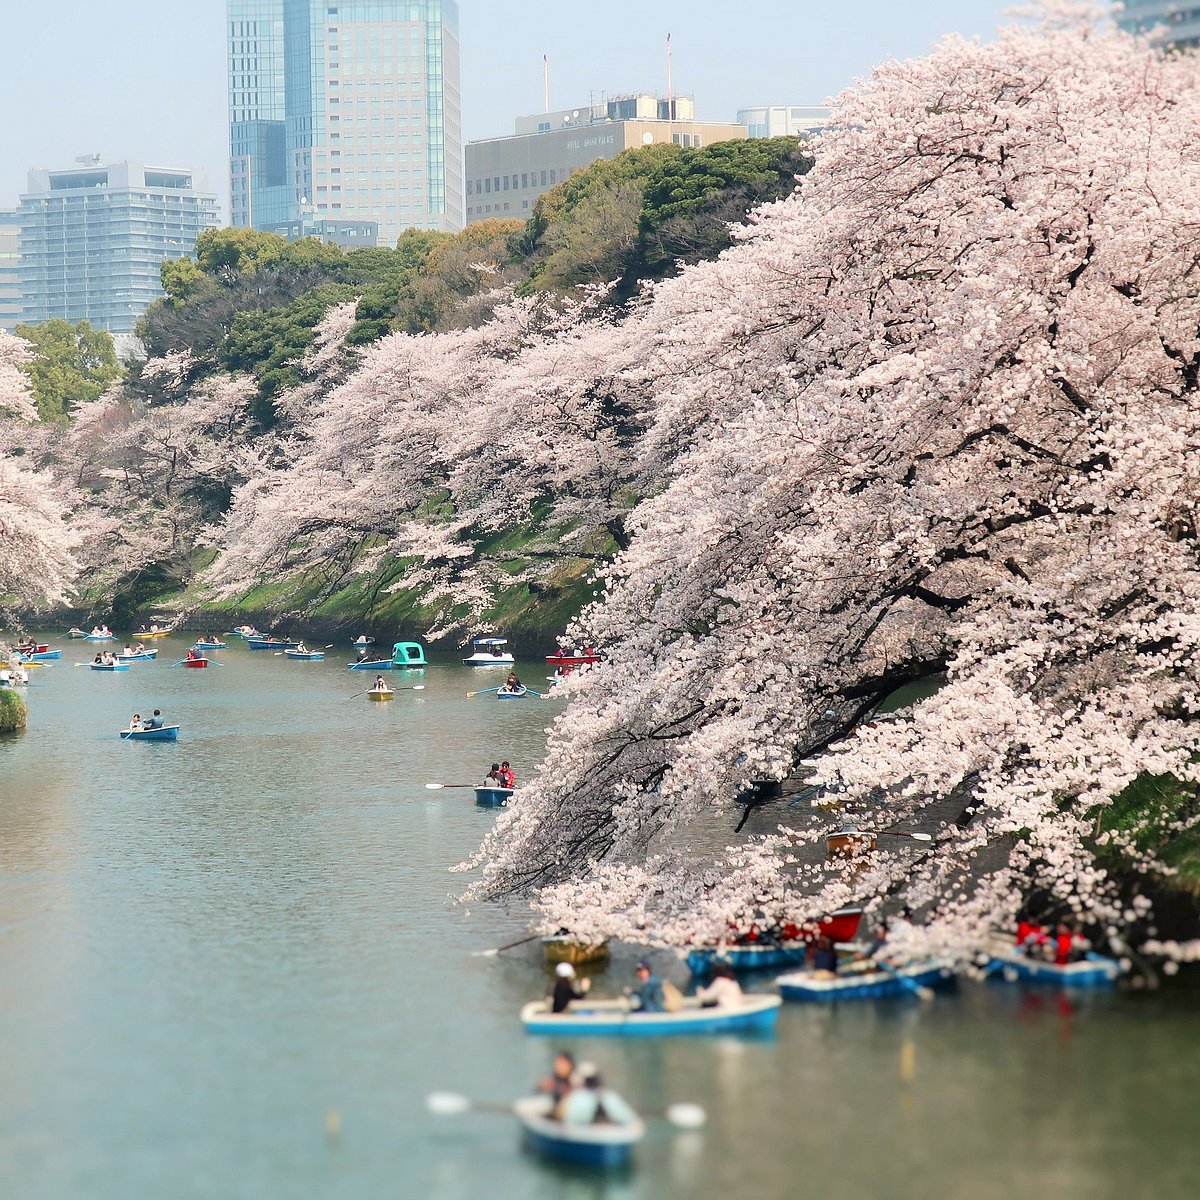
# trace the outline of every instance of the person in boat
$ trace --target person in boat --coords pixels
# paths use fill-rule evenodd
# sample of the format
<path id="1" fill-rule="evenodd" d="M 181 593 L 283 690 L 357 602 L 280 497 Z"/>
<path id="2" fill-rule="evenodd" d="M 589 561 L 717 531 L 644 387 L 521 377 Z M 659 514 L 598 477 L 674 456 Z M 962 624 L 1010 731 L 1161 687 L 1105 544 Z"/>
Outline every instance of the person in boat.
<path id="1" fill-rule="evenodd" d="M 578 981 L 574 966 L 569 963 L 559 963 L 556 968 L 556 976 L 551 998 L 551 1009 L 554 1014 L 565 1013 L 572 1001 L 583 999 L 589 990 L 591 981 L 586 978 Z"/>
<path id="2" fill-rule="evenodd" d="M 703 1007 L 732 1008 L 740 1008 L 744 1001 L 744 994 L 729 963 L 719 962 L 712 967 L 712 980 L 708 985 L 697 989 L 696 994 Z"/>
<path id="3" fill-rule="evenodd" d="M 501 778 L 499 763 L 493 763 L 485 778 L 482 786 L 490 788 L 502 788 L 504 785 Z"/>
<path id="4" fill-rule="evenodd" d="M 1028 916 L 1023 916 L 1018 922 L 1015 940 L 1015 945 L 1020 948 L 1027 949 L 1044 944 L 1048 939 L 1047 932 L 1041 924 L 1030 920 Z"/>
<path id="5" fill-rule="evenodd" d="M 360 663 L 366 661 L 368 656 L 368 650 L 364 647 L 358 650 L 356 661 Z"/>
<path id="6" fill-rule="evenodd" d="M 827 936 L 821 936 L 810 948 L 808 954 L 808 963 L 809 969 L 814 978 L 823 979 L 830 979 L 836 977 L 838 966 L 838 960 L 833 941 Z"/>
<path id="7" fill-rule="evenodd" d="M 500 786 L 504 788 L 511 789 L 515 788 L 515 775 L 508 761 L 506 760 L 500 765 L 499 772 Z"/>
<path id="8" fill-rule="evenodd" d="M 666 1011 L 662 979 L 654 974 L 648 961 L 642 960 L 636 964 L 635 970 L 638 986 L 625 989 L 634 1011 L 645 1013 L 660 1013 Z"/>
<path id="9" fill-rule="evenodd" d="M 135 649 L 135 653 L 140 654 L 145 653 L 145 648 L 144 643 L 139 641 L 136 645 Z"/>
<path id="10" fill-rule="evenodd" d="M 572 1078 L 576 1069 L 575 1059 L 566 1051 L 558 1050 L 554 1057 L 552 1073 L 538 1084 L 538 1091 L 551 1097 L 553 1104 L 553 1116 L 559 1117 L 561 1104 L 571 1090 Z"/>
<path id="11" fill-rule="evenodd" d="M 1064 966 L 1081 958 L 1086 948 L 1086 942 L 1078 932 L 1064 922 L 1060 922 L 1056 927 L 1053 942 L 1054 964 L 1060 966 Z"/>
<path id="12" fill-rule="evenodd" d="M 153 709 L 153 716 L 145 721 L 143 727 L 148 730 L 163 728 L 164 724 L 160 709 Z"/>
<path id="13" fill-rule="evenodd" d="M 94 665 L 103 665 L 103 653 L 97 653 L 94 659 Z"/>
<path id="14" fill-rule="evenodd" d="M 636 1112 L 617 1092 L 605 1086 L 597 1067 L 590 1063 L 581 1063 L 572 1080 L 572 1088 L 561 1105 L 563 1125 L 582 1126 L 597 1124 L 630 1125 L 638 1120 Z"/>
<path id="15" fill-rule="evenodd" d="M 129 656 L 135 653 L 131 646 L 127 644 L 124 648 L 123 654 L 126 656 Z"/>
<path id="16" fill-rule="evenodd" d="M 506 690 L 513 691 L 517 691 L 521 689 L 522 685 L 519 679 L 514 672 L 510 672 L 507 678 L 504 686 Z"/>
<path id="17" fill-rule="evenodd" d="M 309 652 L 302 638 L 295 648 L 296 651 L 301 654 L 307 654 Z"/>
<path id="18" fill-rule="evenodd" d="M 135 713 L 131 718 L 129 727 L 130 731 L 141 731 L 144 727 L 142 719 L 140 714 Z"/>
<path id="19" fill-rule="evenodd" d="M 376 677 L 372 690 L 379 692 L 384 692 L 390 690 L 383 676 L 379 673 Z"/>

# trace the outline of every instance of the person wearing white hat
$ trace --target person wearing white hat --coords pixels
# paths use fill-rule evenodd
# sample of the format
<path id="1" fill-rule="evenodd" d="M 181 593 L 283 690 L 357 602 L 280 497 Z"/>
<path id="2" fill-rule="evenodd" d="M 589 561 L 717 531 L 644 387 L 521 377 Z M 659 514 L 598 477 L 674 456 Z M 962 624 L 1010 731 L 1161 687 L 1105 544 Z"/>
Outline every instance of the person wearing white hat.
<path id="1" fill-rule="evenodd" d="M 551 998 L 552 1012 L 556 1014 L 565 1012 L 572 1001 L 584 998 L 590 987 L 590 979 L 586 978 L 577 982 L 575 968 L 569 963 L 559 963 L 556 968 L 556 977 Z"/>

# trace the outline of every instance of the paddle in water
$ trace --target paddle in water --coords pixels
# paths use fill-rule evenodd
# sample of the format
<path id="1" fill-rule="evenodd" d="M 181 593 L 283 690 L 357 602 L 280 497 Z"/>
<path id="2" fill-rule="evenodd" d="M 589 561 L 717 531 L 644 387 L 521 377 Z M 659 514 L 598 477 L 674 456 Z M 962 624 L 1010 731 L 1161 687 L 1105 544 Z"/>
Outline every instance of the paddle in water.
<path id="1" fill-rule="evenodd" d="M 478 785 L 435 783 L 431 782 L 424 785 L 426 790 L 461 789 L 470 788 L 474 788 Z"/>
<path id="2" fill-rule="evenodd" d="M 495 688 L 483 689 L 476 691 L 468 691 L 466 694 L 466 698 L 470 699 L 482 694 L 487 694 L 497 692 L 501 690 L 500 686 Z"/>

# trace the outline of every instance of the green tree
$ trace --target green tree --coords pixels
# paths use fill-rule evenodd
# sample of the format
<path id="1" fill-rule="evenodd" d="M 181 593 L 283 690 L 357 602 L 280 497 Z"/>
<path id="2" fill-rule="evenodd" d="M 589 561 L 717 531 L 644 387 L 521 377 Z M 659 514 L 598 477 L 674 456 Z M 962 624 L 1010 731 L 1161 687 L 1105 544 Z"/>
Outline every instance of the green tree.
<path id="1" fill-rule="evenodd" d="M 18 368 L 30 376 L 30 384 L 40 415 L 47 420 L 65 420 L 78 405 L 98 398 L 122 373 L 111 336 L 107 332 L 94 329 L 86 320 L 73 324 L 61 318 L 34 325 L 19 325 L 14 332 L 34 346 L 34 358 Z"/>

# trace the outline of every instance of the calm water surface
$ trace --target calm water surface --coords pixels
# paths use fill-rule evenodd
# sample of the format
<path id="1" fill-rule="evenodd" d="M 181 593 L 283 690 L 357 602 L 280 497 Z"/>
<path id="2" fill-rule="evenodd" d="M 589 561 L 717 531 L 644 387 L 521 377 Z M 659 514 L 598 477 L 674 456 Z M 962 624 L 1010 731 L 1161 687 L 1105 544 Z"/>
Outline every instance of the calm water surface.
<path id="1" fill-rule="evenodd" d="M 509 757 L 524 778 L 538 759 L 556 703 L 467 701 L 464 691 L 500 681 L 445 657 L 424 673 L 427 689 L 380 705 L 352 697 L 371 677 L 345 670 L 349 649 L 332 650 L 326 663 L 297 663 L 232 642 L 216 670 L 170 669 L 187 642 L 160 641 L 160 662 L 109 675 L 72 667 L 95 652 L 63 640 L 64 661 L 34 672 L 28 733 L 0 741 L 0 1196 L 8 1200 L 232 1200 L 411 1197 L 460 1198 L 883 1197 L 1193 1197 L 1200 1193 L 1200 996 L 1183 986 L 1153 995 L 1103 994 L 1068 1005 L 1052 994 L 973 985 L 933 1002 L 784 1009 L 775 1039 L 573 1040 L 641 1108 L 694 1099 L 708 1106 L 712 1123 L 700 1136 L 653 1129 L 630 1176 L 602 1181 L 549 1168 L 521 1153 L 510 1119 L 482 1114 L 438 1121 L 422 1109 L 429 1090 L 455 1089 L 486 1100 L 508 1100 L 545 1072 L 552 1043 L 523 1035 L 515 1014 L 546 981 L 535 947 L 488 960 L 471 954 L 522 935 L 523 913 L 455 906 L 460 879 L 446 870 L 473 849 L 494 818 L 464 791 L 426 792 L 425 781 L 473 782 L 493 759 Z M 185 730 L 178 745 L 121 744 L 115 730 L 157 705 Z M 626 984 L 636 951 L 626 951 L 595 982 L 599 994 Z M 915 1044 L 916 1078 L 900 1081 L 901 1046 Z M 341 1118 L 340 1140 L 325 1135 L 330 1110 Z M 526 663 L 528 683 L 545 673 Z"/>

